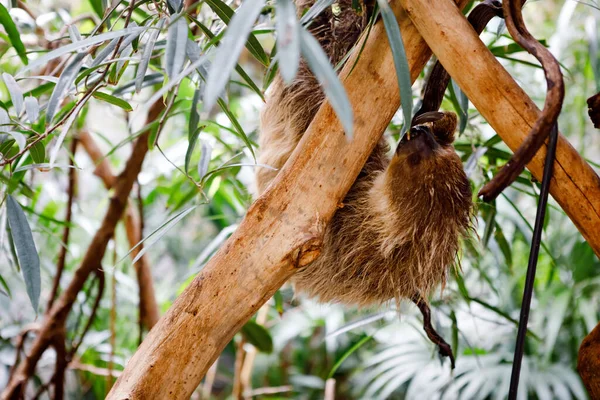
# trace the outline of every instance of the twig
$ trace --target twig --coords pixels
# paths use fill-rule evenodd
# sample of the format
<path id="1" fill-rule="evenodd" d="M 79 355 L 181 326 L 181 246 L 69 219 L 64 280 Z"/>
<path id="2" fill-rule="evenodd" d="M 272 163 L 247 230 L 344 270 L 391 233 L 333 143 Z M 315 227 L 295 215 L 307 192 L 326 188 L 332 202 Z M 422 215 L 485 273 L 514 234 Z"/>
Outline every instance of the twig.
<path id="1" fill-rule="evenodd" d="M 71 360 L 83 342 L 84 337 L 91 327 L 93 323 L 98 309 L 104 292 L 105 284 L 105 276 L 103 271 L 100 268 L 96 269 L 96 274 L 98 285 L 97 293 L 90 315 L 86 324 L 82 332 L 81 332 L 79 341 L 74 344 L 68 353 L 67 359 Z"/>
<path id="2" fill-rule="evenodd" d="M 117 303 L 116 294 L 116 286 L 117 282 L 116 277 L 116 270 L 113 270 L 111 276 L 111 295 L 110 318 L 109 328 L 110 334 L 110 350 L 108 364 L 108 375 L 106 384 L 107 390 L 108 392 L 114 383 L 113 376 L 113 371 L 114 359 L 116 344 L 116 301 Z M 113 260 L 113 264 L 116 265 L 118 259 L 117 257 L 116 242 L 114 243 Z"/>
<path id="3" fill-rule="evenodd" d="M 201 398 L 203 400 L 209 400 L 217 373 L 219 359 L 217 359 L 209 369 L 205 377 L 204 383 L 202 387 Z"/>
<path id="4" fill-rule="evenodd" d="M 431 312 L 428 305 L 419 294 L 412 297 L 411 301 L 417 305 L 423 317 L 423 328 L 429 339 L 438 346 L 440 356 L 445 357 L 449 357 L 451 362 L 451 368 L 455 369 L 455 359 L 451 347 L 433 327 L 431 323 Z"/>
<path id="5" fill-rule="evenodd" d="M 241 378 L 244 392 L 250 390 L 252 386 L 251 380 L 252 376 L 252 371 L 255 359 L 258 351 L 255 346 L 251 346 L 246 352 L 244 363 L 241 374 Z M 256 323 L 263 326 L 266 322 L 270 306 L 268 302 L 258 311 L 256 319 Z"/>
<path id="6" fill-rule="evenodd" d="M 66 223 L 64 227 L 62 239 L 63 244 L 60 248 L 56 271 L 53 281 L 53 285 L 47 302 L 46 313 L 50 310 L 52 306 L 60 285 L 60 282 L 66 261 L 72 217 L 72 210 L 76 189 L 76 184 L 77 172 L 76 168 L 69 168 L 67 194 L 68 196 L 65 220 Z M 73 167 L 76 150 L 78 141 L 77 138 L 73 138 L 70 151 L 72 156 L 71 156 L 69 165 Z"/>
<path id="7" fill-rule="evenodd" d="M 517 178 L 546 140 L 552 128 L 556 123 L 561 110 L 564 96 L 564 83 L 559 64 L 549 50 L 535 39 L 526 28 L 521 11 L 523 0 L 506 0 L 502 3 L 507 27 L 510 34 L 517 43 L 540 61 L 544 70 L 547 83 L 547 93 L 543 110 L 528 135 L 504 167 L 481 190 L 479 194 L 486 202 L 494 199 Z"/>
<path id="8" fill-rule="evenodd" d="M 444 98 L 444 94 L 451 78 L 440 62 L 437 61 L 429 74 L 426 84 L 424 88 L 423 101 L 421 107 L 414 117 L 411 126 L 414 126 L 424 122 L 418 119 L 427 113 L 438 111 Z M 470 13 L 467 20 L 470 22 L 477 34 L 481 34 L 489 22 L 494 17 L 503 17 L 502 3 L 498 0 L 485 0 L 474 8 Z"/>
<path id="9" fill-rule="evenodd" d="M 245 357 L 245 353 L 244 346 L 246 342 L 245 337 L 241 336 L 236 346 L 236 355 L 234 367 L 234 376 L 232 394 L 232 398 L 235 400 L 243 400 L 243 395 L 244 387 L 242 379 L 242 371 Z"/>
<path id="10" fill-rule="evenodd" d="M 325 387 L 324 400 L 335 400 L 335 394 L 336 380 L 333 378 L 329 378 L 325 383 Z"/>

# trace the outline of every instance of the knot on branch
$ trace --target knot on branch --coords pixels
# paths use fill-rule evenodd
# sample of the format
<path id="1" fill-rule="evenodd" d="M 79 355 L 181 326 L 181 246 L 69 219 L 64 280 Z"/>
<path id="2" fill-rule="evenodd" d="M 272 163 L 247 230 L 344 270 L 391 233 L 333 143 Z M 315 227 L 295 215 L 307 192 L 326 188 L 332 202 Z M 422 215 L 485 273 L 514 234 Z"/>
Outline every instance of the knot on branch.
<path id="1" fill-rule="evenodd" d="M 290 262 L 292 266 L 296 269 L 298 269 L 306 266 L 313 262 L 320 255 L 323 244 L 322 236 L 319 235 L 318 237 L 312 237 L 294 249 L 292 251 L 289 256 Z"/>

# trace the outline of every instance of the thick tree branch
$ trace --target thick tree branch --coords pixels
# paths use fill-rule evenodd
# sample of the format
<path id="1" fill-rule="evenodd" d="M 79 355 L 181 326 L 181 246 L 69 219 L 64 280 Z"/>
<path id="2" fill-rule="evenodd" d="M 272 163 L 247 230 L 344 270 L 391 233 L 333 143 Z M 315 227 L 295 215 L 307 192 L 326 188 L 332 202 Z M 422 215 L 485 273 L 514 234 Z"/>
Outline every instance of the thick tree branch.
<path id="1" fill-rule="evenodd" d="M 141 169 L 144 158 L 148 150 L 148 131 L 137 139 L 133 147 L 132 153 L 123 171 L 116 180 L 114 187 L 114 193 L 102 223 L 91 242 L 80 266 L 75 272 L 71 282 L 54 303 L 52 308 L 46 315 L 43 323 L 33 343 L 29 354 L 17 367 L 2 395 L 2 399 L 18 399 L 22 397 L 28 380 L 34 374 L 37 363 L 42 355 L 63 327 L 74 302 L 90 274 L 101 267 L 101 261 L 105 253 L 108 242 L 113 236 L 116 225 L 120 219 L 127 204 L 128 196 Z M 147 119 L 151 122 L 158 118 L 164 107 L 163 103 L 159 101 L 152 106 Z"/>
<path id="2" fill-rule="evenodd" d="M 600 399 L 600 323 L 585 338 L 582 343 L 579 350 L 577 369 L 588 392 L 591 399 Z"/>
<path id="3" fill-rule="evenodd" d="M 365 47 L 351 74 L 355 59 L 350 59 L 342 73 L 342 79 L 353 108 L 355 137 L 351 142 L 347 139 L 335 114 L 328 104 L 323 105 L 288 162 L 266 192 L 251 207 L 239 228 L 199 274 L 148 335 L 109 394 L 108 399 L 134 399 L 157 398 L 182 399 L 188 398 L 224 347 L 242 326 L 298 268 L 306 265 L 318 256 L 324 227 L 351 186 L 400 104 L 399 92 L 393 60 L 383 25 L 379 22 L 370 33 Z M 402 33 L 412 77 L 416 79 L 431 53 L 396 1 L 390 4 L 396 13 Z"/>
<path id="4" fill-rule="evenodd" d="M 495 58 L 480 39 L 465 18 L 450 0 L 400 0 L 413 22 L 432 49 L 444 67 L 483 116 L 511 149 L 516 150 L 523 142 L 538 118 L 540 111 L 533 102 Z M 556 158 L 550 192 L 574 223 L 597 255 L 600 255 L 600 178 L 561 134 L 558 142 Z M 541 181 L 546 150 L 545 144 L 527 166 L 534 176 Z"/>
<path id="5" fill-rule="evenodd" d="M 155 294 L 153 281 L 150 267 L 147 256 L 143 255 L 134 265 L 138 281 L 140 302 L 139 307 L 140 317 L 144 326 L 149 330 L 155 325 L 160 316 Z M 91 135 L 86 131 L 80 133 L 79 140 L 96 166 L 94 173 L 102 180 L 106 188 L 109 189 L 113 186 L 115 179 L 108 161 L 104 156 Z M 124 220 L 129 246 L 132 248 L 138 244 L 142 239 L 141 224 L 141 218 L 135 206 L 130 200 L 127 208 L 126 208 Z M 139 253 L 143 249 L 143 245 L 139 245 L 129 254 L 133 260 Z"/>

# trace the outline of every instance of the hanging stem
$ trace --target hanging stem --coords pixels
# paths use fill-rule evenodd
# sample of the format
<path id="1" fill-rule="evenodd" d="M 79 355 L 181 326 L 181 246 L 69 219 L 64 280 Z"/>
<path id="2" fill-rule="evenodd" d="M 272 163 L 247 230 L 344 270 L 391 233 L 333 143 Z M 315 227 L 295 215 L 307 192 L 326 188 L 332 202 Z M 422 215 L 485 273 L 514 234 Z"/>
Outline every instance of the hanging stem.
<path id="1" fill-rule="evenodd" d="M 547 93 L 543 110 L 528 135 L 504 167 L 495 175 L 493 179 L 482 188 L 479 194 L 484 200 L 488 202 L 494 199 L 518 177 L 546 140 L 551 130 L 556 123 L 561 110 L 564 96 L 564 83 L 559 64 L 550 51 L 535 39 L 526 28 L 521 11 L 524 0 L 504 0 L 503 7 L 507 29 L 517 43 L 540 61 L 544 70 L 547 83 Z"/>
<path id="2" fill-rule="evenodd" d="M 545 216 L 551 178 L 552 178 L 558 137 L 558 129 L 556 123 L 552 129 L 545 161 L 545 165 L 533 234 L 526 278 L 522 303 L 516 344 L 513 363 L 509 393 L 509 400 L 515 400 L 517 396 L 521 367 L 524 349 L 524 343 L 527 332 L 527 327 L 534 282 Z"/>

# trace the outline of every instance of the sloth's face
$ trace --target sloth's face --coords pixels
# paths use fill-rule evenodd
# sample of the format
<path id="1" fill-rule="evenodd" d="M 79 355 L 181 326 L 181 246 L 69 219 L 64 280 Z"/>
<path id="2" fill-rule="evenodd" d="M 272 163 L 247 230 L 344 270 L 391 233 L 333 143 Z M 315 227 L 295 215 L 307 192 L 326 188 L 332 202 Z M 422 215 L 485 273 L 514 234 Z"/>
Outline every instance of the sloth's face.
<path id="1" fill-rule="evenodd" d="M 415 166 L 419 164 L 426 158 L 432 156 L 435 151 L 439 150 L 440 146 L 429 127 L 425 125 L 420 125 L 412 128 L 402 139 L 398 145 L 396 151 L 396 156 L 405 160 L 411 165 Z"/>
<path id="2" fill-rule="evenodd" d="M 388 175 L 392 181 L 389 186 L 392 190 L 390 194 L 395 200 L 395 204 L 403 204 L 407 209 L 416 210 L 418 204 L 433 204 L 440 205 L 440 211 L 458 216 L 462 221 L 469 212 L 471 207 L 471 193 L 469 181 L 464 171 L 460 158 L 452 145 L 456 124 L 442 120 L 442 124 L 425 124 L 416 126 L 401 140 L 391 161 L 390 168 L 394 169 L 393 173 Z M 427 208 L 425 212 L 430 213 L 433 209 Z"/>

